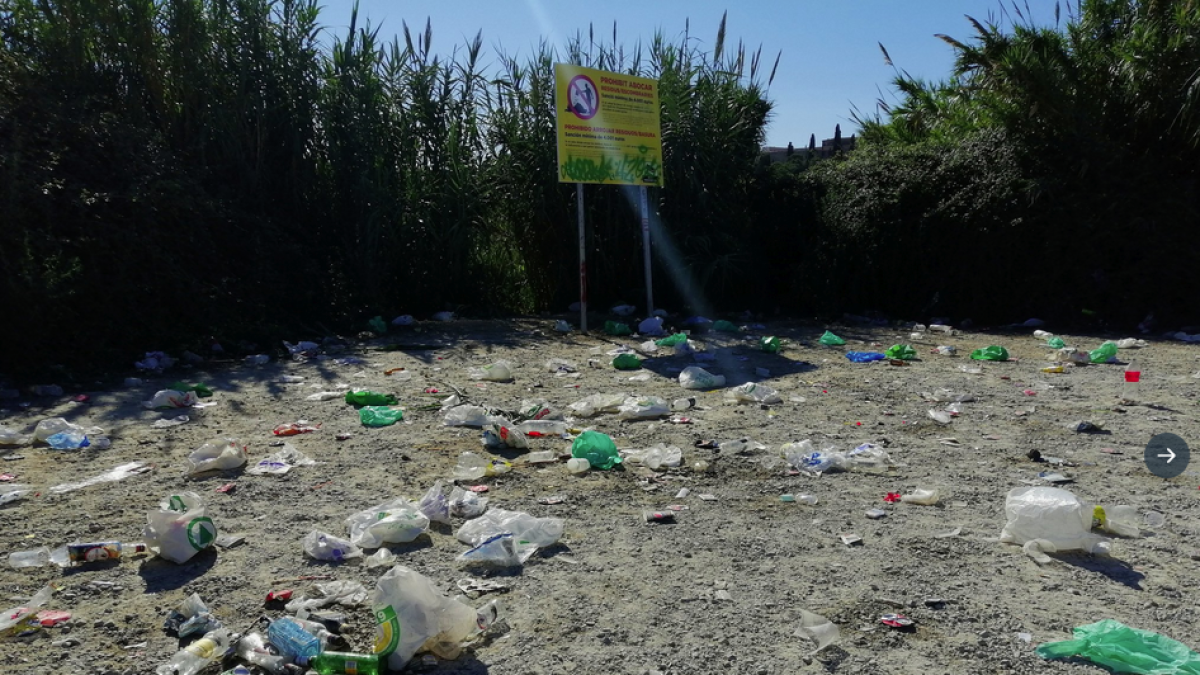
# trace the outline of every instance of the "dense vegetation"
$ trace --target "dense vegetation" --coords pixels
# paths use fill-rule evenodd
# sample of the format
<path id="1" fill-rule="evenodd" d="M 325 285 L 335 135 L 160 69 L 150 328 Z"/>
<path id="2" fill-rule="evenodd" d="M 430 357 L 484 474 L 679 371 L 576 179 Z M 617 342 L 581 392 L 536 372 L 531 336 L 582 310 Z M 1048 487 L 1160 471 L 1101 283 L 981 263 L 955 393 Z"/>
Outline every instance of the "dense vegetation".
<path id="1" fill-rule="evenodd" d="M 650 191 L 660 258 L 655 271 L 658 304 L 704 311 L 753 309 L 831 313 L 880 309 L 894 316 L 1076 319 L 1085 315 L 1128 324 L 1153 311 L 1166 321 L 1195 318 L 1189 291 L 1200 279 L 1195 240 L 1200 98 L 1200 12 L 1195 1 L 1085 0 L 1053 26 L 1039 26 L 1017 14 L 1000 23 L 974 22 L 970 40 L 946 39 L 957 54 L 956 72 L 937 84 L 897 75 L 898 102 L 862 119 L 855 152 L 816 162 L 799 150 L 788 163 L 770 165 L 758 153 L 772 109 L 767 94 L 775 70 L 746 47 L 727 48 L 724 21 L 707 52 L 688 34 L 626 49 L 616 35 L 579 34 L 558 52 L 548 44 L 530 57 L 484 56 L 481 36 L 439 57 L 430 25 L 389 42 L 354 20 L 344 36 L 320 28 L 316 0 L 0 0 L 0 305 L 4 310 L 0 370 L 10 374 L 48 363 L 127 363 L 140 349 L 202 347 L 209 338 L 273 340 L 364 328 L 367 317 L 455 309 L 478 316 L 564 308 L 577 293 L 574 189 L 555 176 L 552 63 L 558 60 L 657 78 L 661 83 L 665 189 Z M 640 240 L 632 195 L 613 187 L 588 189 L 590 296 L 598 306 L 643 299 Z"/>

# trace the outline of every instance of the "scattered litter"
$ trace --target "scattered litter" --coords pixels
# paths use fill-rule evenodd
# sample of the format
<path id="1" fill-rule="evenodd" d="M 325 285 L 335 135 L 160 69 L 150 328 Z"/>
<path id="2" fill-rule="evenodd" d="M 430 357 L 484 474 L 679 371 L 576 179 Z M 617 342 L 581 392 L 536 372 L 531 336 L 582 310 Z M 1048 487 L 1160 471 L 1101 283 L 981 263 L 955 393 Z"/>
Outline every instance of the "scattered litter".
<path id="1" fill-rule="evenodd" d="M 276 436 L 290 436 L 314 432 L 320 430 L 320 425 L 313 426 L 308 424 L 306 420 L 300 420 L 293 423 L 286 423 L 276 426 L 271 432 Z"/>
<path id="2" fill-rule="evenodd" d="M 845 533 L 838 535 L 842 543 L 847 546 L 861 545 L 863 540 L 859 535 L 852 533 Z"/>
<path id="3" fill-rule="evenodd" d="M 887 512 L 882 509 L 874 508 L 866 511 L 865 515 L 871 519 L 881 519 L 887 516 Z"/>
<path id="4" fill-rule="evenodd" d="M 119 481 L 132 476 L 150 471 L 152 467 L 143 462 L 135 461 L 118 466 L 107 472 L 82 481 L 57 485 L 47 489 L 50 494 L 60 494 L 80 489 L 101 483 Z"/>
<path id="5" fill-rule="evenodd" d="M 254 475 L 274 475 L 279 476 L 287 474 L 293 467 L 315 465 L 315 461 L 305 455 L 289 443 L 285 443 L 281 450 L 266 457 L 246 469 L 246 473 Z"/>
<path id="6" fill-rule="evenodd" d="M 152 428 L 169 428 L 182 425 L 190 421 L 189 415 L 181 415 L 176 417 L 167 419 L 160 419 L 151 424 Z"/>

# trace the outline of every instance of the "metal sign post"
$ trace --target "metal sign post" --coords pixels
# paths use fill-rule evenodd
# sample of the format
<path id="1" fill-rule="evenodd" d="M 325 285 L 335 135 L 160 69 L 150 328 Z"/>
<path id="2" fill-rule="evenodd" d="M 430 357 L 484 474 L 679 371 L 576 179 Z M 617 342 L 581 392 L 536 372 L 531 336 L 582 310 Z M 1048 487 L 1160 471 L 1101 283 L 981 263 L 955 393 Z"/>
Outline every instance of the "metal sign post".
<path id="1" fill-rule="evenodd" d="M 644 186 L 640 186 L 640 205 L 643 242 L 647 304 L 646 309 L 648 317 L 653 316 L 654 310 L 652 283 L 651 254 L 651 241 L 649 224 L 648 189 Z"/>
<path id="2" fill-rule="evenodd" d="M 580 326 L 582 332 L 586 333 L 588 329 L 587 324 L 587 289 L 586 256 L 585 219 L 584 194 L 584 188 L 583 183 L 576 183 L 577 189 L 577 202 L 578 224 L 580 271 L 580 309 L 581 313 Z"/>

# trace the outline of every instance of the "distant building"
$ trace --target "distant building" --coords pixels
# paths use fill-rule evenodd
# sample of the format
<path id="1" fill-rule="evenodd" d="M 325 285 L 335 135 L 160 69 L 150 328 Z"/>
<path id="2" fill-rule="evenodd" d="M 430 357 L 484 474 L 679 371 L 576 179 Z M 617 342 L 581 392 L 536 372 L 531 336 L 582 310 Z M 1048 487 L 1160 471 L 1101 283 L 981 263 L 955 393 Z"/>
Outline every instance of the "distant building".
<path id="1" fill-rule="evenodd" d="M 798 157 L 803 158 L 808 156 L 810 149 L 806 147 L 795 148 L 789 156 L 787 147 L 763 146 L 762 153 L 768 155 L 772 163 L 787 161 L 789 157 Z M 835 153 L 836 138 L 822 140 L 821 145 L 811 150 L 813 157 L 822 159 L 832 157 Z M 841 138 L 842 152 L 849 152 L 856 148 L 856 137 Z"/>

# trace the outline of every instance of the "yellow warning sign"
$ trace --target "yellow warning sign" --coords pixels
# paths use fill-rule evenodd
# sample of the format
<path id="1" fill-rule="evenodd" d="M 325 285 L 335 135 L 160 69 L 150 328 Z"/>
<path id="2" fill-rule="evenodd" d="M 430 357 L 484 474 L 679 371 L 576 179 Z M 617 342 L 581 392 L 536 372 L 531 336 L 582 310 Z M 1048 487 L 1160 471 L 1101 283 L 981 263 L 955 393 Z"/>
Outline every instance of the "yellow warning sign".
<path id="1" fill-rule="evenodd" d="M 659 186 L 663 185 L 659 94 L 656 80 L 565 64 L 555 64 L 559 182 Z"/>

